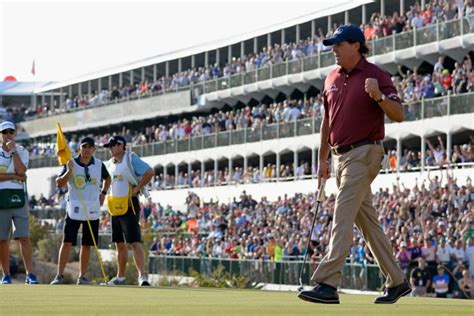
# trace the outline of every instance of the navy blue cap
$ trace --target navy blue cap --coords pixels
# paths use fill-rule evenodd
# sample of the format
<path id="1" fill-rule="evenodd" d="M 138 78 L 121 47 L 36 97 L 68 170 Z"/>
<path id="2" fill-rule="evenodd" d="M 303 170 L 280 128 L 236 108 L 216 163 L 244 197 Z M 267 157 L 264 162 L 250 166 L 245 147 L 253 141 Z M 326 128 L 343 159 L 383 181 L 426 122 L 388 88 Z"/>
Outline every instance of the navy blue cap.
<path id="1" fill-rule="evenodd" d="M 123 144 L 125 146 L 126 144 L 126 140 L 121 136 L 113 136 L 109 138 L 108 143 L 104 144 L 104 147 L 111 147 L 118 144 Z"/>
<path id="2" fill-rule="evenodd" d="M 335 44 L 350 40 L 364 44 L 365 42 L 365 38 L 361 28 L 353 24 L 346 24 L 338 27 L 332 36 L 323 40 L 323 44 L 326 46 L 334 45 Z"/>
<path id="3" fill-rule="evenodd" d="M 93 138 L 89 137 L 84 137 L 80 142 L 80 146 L 87 144 L 92 146 L 95 147 L 95 142 Z"/>

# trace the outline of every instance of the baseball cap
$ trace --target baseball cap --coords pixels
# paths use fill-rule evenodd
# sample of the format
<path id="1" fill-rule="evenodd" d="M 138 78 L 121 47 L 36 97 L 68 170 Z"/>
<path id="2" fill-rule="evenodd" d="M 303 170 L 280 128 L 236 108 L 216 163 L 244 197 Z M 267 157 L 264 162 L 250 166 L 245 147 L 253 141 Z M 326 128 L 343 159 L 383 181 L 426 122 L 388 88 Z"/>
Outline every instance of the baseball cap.
<path id="1" fill-rule="evenodd" d="M 93 138 L 89 137 L 86 137 L 82 138 L 80 142 L 80 146 L 87 144 L 88 145 L 95 147 L 95 142 Z"/>
<path id="2" fill-rule="evenodd" d="M 442 265 L 438 265 L 437 268 L 437 270 L 444 269 L 446 268 Z"/>
<path id="3" fill-rule="evenodd" d="M 346 41 L 351 40 L 365 44 L 365 39 L 364 35 L 359 27 L 353 24 L 346 24 L 338 27 L 332 36 L 323 40 L 323 44 L 326 46 L 332 45 Z"/>
<path id="4" fill-rule="evenodd" d="M 123 144 L 125 147 L 126 143 L 125 139 L 121 136 L 111 136 L 106 144 L 104 144 L 104 147 L 111 147 L 118 144 Z"/>
<path id="5" fill-rule="evenodd" d="M 403 240 L 400 244 L 401 247 L 407 247 L 407 243 L 404 241 Z"/>
<path id="6" fill-rule="evenodd" d="M 5 121 L 0 124 L 0 131 L 3 131 L 9 129 L 16 130 L 15 124 L 9 121 Z"/>

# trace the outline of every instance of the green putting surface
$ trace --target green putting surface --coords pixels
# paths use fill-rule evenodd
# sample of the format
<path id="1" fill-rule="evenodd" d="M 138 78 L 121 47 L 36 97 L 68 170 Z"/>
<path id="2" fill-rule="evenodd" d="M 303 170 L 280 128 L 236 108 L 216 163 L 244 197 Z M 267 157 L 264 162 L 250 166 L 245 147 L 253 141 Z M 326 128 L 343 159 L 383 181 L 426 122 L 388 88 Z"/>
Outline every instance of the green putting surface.
<path id="1" fill-rule="evenodd" d="M 60 286 L 40 285 L 34 286 L 14 284 L 0 286 L 0 315 L 184 315 L 188 316 L 201 315 L 345 315 L 353 316 L 360 315 L 395 315 L 399 316 L 410 315 L 422 315 L 426 316 L 445 315 L 474 315 L 474 301 L 470 300 L 423 298 L 401 298 L 395 305 L 373 305 L 374 296 L 364 295 L 340 295 L 341 305 L 325 305 L 308 303 L 297 298 L 295 292 L 274 292 L 253 290 L 169 288 L 154 288 L 67 285 Z"/>

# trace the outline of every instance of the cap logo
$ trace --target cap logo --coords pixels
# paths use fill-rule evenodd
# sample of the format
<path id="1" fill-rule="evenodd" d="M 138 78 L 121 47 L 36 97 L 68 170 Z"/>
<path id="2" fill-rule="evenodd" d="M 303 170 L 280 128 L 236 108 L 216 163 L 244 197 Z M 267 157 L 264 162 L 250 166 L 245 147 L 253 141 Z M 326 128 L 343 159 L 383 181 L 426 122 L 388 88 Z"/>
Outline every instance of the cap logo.
<path id="1" fill-rule="evenodd" d="M 343 32 L 342 28 L 338 28 L 334 33 L 334 35 L 337 35 L 342 33 Z"/>

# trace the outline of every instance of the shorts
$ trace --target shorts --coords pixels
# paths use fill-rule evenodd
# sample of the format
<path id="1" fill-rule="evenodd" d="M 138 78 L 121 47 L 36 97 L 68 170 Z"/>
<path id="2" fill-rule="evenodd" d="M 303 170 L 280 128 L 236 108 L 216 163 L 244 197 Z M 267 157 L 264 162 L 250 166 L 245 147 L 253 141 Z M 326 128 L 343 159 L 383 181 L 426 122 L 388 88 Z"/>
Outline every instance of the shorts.
<path id="1" fill-rule="evenodd" d="M 129 203 L 128 211 L 124 215 L 118 216 L 112 216 L 112 242 L 119 243 L 125 242 L 129 244 L 137 242 L 142 242 L 141 238 L 141 234 L 139 222 L 140 216 L 140 205 L 137 197 L 132 197 L 133 209 Z"/>
<path id="2" fill-rule="evenodd" d="M 29 213 L 27 205 L 23 206 L 25 207 L 14 209 L 0 209 L 0 240 L 8 240 L 11 238 L 16 239 L 25 237 L 29 237 Z"/>
<path id="3" fill-rule="evenodd" d="M 64 234 L 63 243 L 72 243 L 73 247 L 77 245 L 77 241 L 78 231 L 82 224 L 82 238 L 81 245 L 88 246 L 94 246 L 94 244 L 88 223 L 85 221 L 75 220 L 70 218 L 66 215 L 64 230 Z M 99 219 L 95 220 L 90 220 L 91 227 L 94 235 L 95 241 L 98 242 Z"/>

